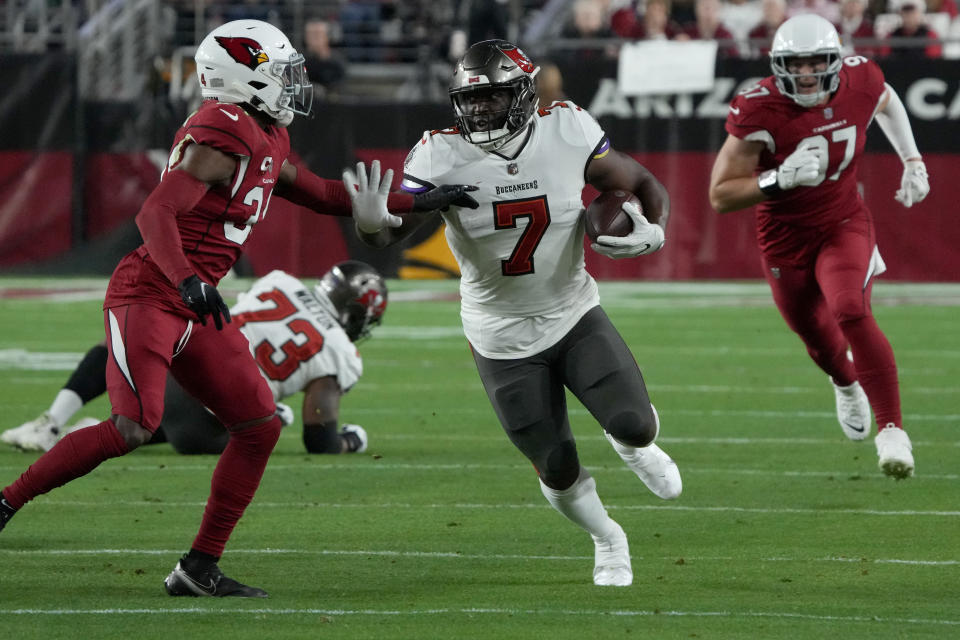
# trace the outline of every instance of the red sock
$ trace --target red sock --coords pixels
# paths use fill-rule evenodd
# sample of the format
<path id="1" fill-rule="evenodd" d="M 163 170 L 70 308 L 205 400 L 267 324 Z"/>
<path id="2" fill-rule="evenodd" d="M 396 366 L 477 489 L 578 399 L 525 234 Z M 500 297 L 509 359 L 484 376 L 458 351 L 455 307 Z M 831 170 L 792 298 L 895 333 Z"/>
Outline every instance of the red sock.
<path id="1" fill-rule="evenodd" d="M 11 506 L 18 509 L 30 500 L 70 481 L 87 474 L 105 460 L 126 454 L 128 450 L 126 443 L 114 425 L 109 419 L 97 425 L 71 432 L 64 437 L 51 449 L 34 462 L 15 482 L 3 490 L 3 494 Z"/>
<path id="2" fill-rule="evenodd" d="M 866 394 L 880 430 L 889 426 L 902 427 L 902 421 L 899 388 L 896 364 L 892 347 L 872 316 L 868 316 L 841 323 L 841 327 L 851 346 L 858 381 Z"/>
<path id="3" fill-rule="evenodd" d="M 255 494 L 270 455 L 279 437 L 282 425 L 278 417 L 274 416 L 271 420 L 263 424 L 232 433 L 229 441 L 218 462 L 212 478 L 211 491 L 205 510 L 201 526 L 192 546 L 196 550 L 218 557 L 222 556 L 224 547 L 236 524 Z"/>

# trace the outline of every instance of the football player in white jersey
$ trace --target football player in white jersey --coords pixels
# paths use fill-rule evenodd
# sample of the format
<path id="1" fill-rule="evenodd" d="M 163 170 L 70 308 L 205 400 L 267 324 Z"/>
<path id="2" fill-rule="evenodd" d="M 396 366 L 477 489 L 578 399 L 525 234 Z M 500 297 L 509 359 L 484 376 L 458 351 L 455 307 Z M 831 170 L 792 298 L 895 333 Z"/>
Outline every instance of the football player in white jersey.
<path id="1" fill-rule="evenodd" d="M 356 384 L 362 374 L 362 361 L 354 343 L 370 335 L 371 329 L 381 322 L 387 303 L 387 289 L 383 278 L 372 266 L 351 259 L 333 266 L 312 289 L 283 271 L 274 271 L 255 282 L 230 310 L 234 322 L 239 322 L 261 371 L 271 389 L 284 425 L 293 422 L 293 410 L 278 401 L 303 390 L 303 442 L 309 453 L 350 453 L 366 451 L 368 439 L 365 429 L 355 424 L 339 425 L 340 397 Z M 64 426 L 76 410 L 105 391 L 106 347 L 101 344 L 91 349 L 55 399 L 50 409 L 37 419 L 3 433 L 0 440 L 25 450 L 49 450 L 69 428 Z M 186 454 L 220 453 L 230 437 L 219 421 L 202 404 L 184 391 L 171 376 L 167 381 L 165 410 L 161 426 L 151 443 L 169 441 L 178 452 Z M 98 423 L 85 418 L 73 426 L 80 427 Z"/>
<path id="2" fill-rule="evenodd" d="M 569 388 L 593 415 L 620 456 L 658 497 L 674 499 L 682 492 L 681 477 L 673 460 L 654 444 L 660 423 L 633 355 L 600 306 L 597 284 L 585 269 L 581 191 L 587 182 L 602 192 L 619 188 L 637 194 L 645 215 L 632 204 L 623 208 L 634 221 L 634 231 L 626 237 L 601 236 L 591 249 L 612 258 L 627 258 L 653 253 L 662 247 L 670 203 L 666 189 L 649 171 L 628 156 L 612 149 L 602 129 L 588 113 L 569 101 L 539 109 L 534 80 L 538 70 L 518 47 L 502 40 L 489 40 L 472 45 L 457 65 L 449 91 L 456 118 L 456 127 L 427 132 L 407 155 L 402 189 L 415 193 L 428 191 L 433 184 L 454 183 L 477 187 L 471 194 L 480 208 L 451 207 L 443 213 L 447 240 L 461 268 L 461 320 L 486 392 L 507 435 L 536 468 L 543 495 L 556 510 L 591 534 L 595 544 L 594 584 L 625 586 L 633 581 L 627 537 L 619 524 L 609 517 L 597 493 L 595 481 L 579 461 L 565 403 L 565 388 Z M 371 246 L 386 246 L 412 232 L 427 216 L 405 215 L 402 226 L 359 235 Z M 355 197 L 357 177 L 347 172 L 343 182 Z M 361 178 L 359 191 L 363 192 L 367 181 Z"/>

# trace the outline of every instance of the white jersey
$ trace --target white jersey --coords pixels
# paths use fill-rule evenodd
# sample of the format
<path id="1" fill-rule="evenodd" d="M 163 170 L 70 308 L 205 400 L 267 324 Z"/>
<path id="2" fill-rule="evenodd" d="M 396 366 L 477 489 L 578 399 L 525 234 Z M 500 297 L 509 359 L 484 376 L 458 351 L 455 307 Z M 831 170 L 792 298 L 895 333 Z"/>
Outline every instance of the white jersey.
<path id="1" fill-rule="evenodd" d="M 461 315 L 466 336 L 474 349 L 485 357 L 499 359 L 527 357 L 540 352 L 558 342 L 589 309 L 600 303 L 596 283 L 585 269 L 583 246 L 582 194 L 587 164 L 594 157 L 602 157 L 610 148 L 603 130 L 589 114 L 571 102 L 559 102 L 533 116 L 529 136 L 513 160 L 468 143 L 455 129 L 427 132 L 406 157 L 403 189 L 415 192 L 440 184 L 467 184 L 479 187 L 472 195 L 480 205 L 476 210 L 453 207 L 443 214 L 447 241 L 461 269 Z"/>
<path id="2" fill-rule="evenodd" d="M 250 349 L 270 387 L 276 402 L 302 390 L 314 379 L 329 376 L 335 376 L 342 390 L 347 391 L 357 382 L 362 373 L 362 361 L 357 350 L 343 329 L 327 309 L 328 300 L 322 300 L 298 279 L 277 269 L 255 282 L 248 292 L 240 294 L 237 302 L 231 309 L 233 321 L 241 323 L 241 330 L 249 341 Z"/>

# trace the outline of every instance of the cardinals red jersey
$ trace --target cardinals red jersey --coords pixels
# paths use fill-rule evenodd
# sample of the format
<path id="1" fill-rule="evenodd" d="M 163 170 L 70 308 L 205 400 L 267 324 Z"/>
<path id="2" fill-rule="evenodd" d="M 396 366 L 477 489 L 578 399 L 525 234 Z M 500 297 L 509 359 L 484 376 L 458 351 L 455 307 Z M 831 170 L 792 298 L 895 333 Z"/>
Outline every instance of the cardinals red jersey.
<path id="1" fill-rule="evenodd" d="M 777 167 L 804 142 L 817 150 L 821 158 L 820 182 L 814 186 L 794 188 L 757 205 L 756 212 L 759 245 L 764 254 L 793 262 L 802 262 L 800 256 L 808 251 L 810 239 L 817 237 L 817 231 L 829 228 L 856 214 L 870 216 L 857 189 L 857 162 L 864 148 L 867 130 L 874 117 L 885 90 L 884 75 L 875 63 L 861 56 L 852 56 L 844 59 L 839 75 L 839 87 L 825 105 L 809 108 L 802 107 L 779 92 L 773 75 L 736 96 L 730 106 L 725 129 L 737 138 L 763 142 L 765 146 L 759 159 L 758 173 Z"/>
<path id="2" fill-rule="evenodd" d="M 179 164 L 188 145 L 204 144 L 237 158 L 237 168 L 229 184 L 212 186 L 192 210 L 178 215 L 177 224 L 185 255 L 198 277 L 215 286 L 238 259 L 254 225 L 265 217 L 270 198 L 290 149 L 289 135 L 285 128 L 273 126 L 262 128 L 254 118 L 235 105 L 206 100 L 199 110 L 190 116 L 176 134 L 164 175 Z M 196 317 L 183 303 L 174 283 L 170 283 L 150 256 L 144 245 L 123 258 L 114 272 L 106 295 L 105 308 L 137 302 L 166 309 L 190 318 Z"/>

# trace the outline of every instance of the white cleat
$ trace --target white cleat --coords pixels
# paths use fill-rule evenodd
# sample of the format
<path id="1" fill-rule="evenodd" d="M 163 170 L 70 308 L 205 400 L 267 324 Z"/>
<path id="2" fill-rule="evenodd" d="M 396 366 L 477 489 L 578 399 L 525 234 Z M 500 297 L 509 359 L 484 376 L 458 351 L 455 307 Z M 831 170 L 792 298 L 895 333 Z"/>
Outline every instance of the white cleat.
<path id="1" fill-rule="evenodd" d="M 879 459 L 878 464 L 883 473 L 898 480 L 905 479 L 913 475 L 915 466 L 912 454 L 912 446 L 909 437 L 903 429 L 892 427 L 887 427 L 879 432 L 875 438 L 875 443 Z"/>
<path id="2" fill-rule="evenodd" d="M 844 433 L 850 440 L 859 441 L 867 438 L 871 432 L 871 411 L 868 399 L 858 382 L 854 381 L 851 385 L 843 387 L 836 384 L 830 379 L 835 391 L 837 418 Z"/>
<path id="3" fill-rule="evenodd" d="M 37 418 L 0 434 L 0 441 L 26 451 L 47 451 L 55 445 L 60 436 L 60 429 L 47 413 L 45 412 Z"/>
<path id="4" fill-rule="evenodd" d="M 616 441 L 610 434 L 605 432 L 605 436 L 609 440 L 625 463 L 643 482 L 654 494 L 663 499 L 670 500 L 679 497 L 682 491 L 682 480 L 677 465 L 664 451 L 654 444 L 641 448 L 630 448 Z M 631 453 L 624 453 L 624 449 L 629 449 Z"/>
<path id="5" fill-rule="evenodd" d="M 61 437 L 79 430 L 99 424 L 102 420 L 90 417 L 83 417 L 75 423 L 63 429 Z"/>
<path id="6" fill-rule="evenodd" d="M 601 538 L 593 537 L 595 545 L 595 566 L 593 574 L 593 581 L 596 586 L 628 586 L 632 584 L 633 577 L 628 543 L 626 535 L 619 524 L 614 523 L 616 528 L 613 532 Z"/>

